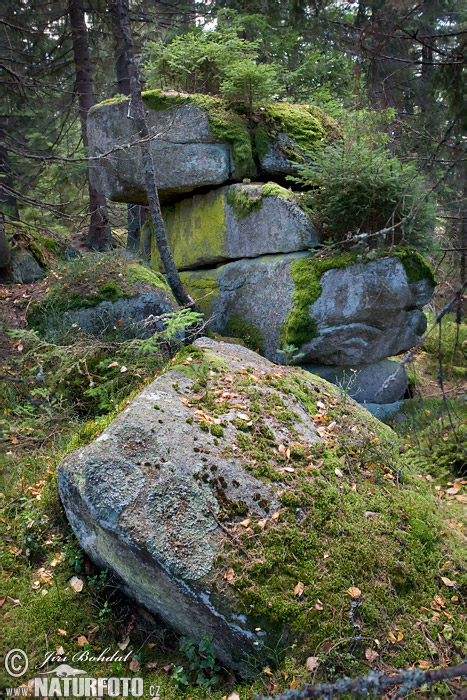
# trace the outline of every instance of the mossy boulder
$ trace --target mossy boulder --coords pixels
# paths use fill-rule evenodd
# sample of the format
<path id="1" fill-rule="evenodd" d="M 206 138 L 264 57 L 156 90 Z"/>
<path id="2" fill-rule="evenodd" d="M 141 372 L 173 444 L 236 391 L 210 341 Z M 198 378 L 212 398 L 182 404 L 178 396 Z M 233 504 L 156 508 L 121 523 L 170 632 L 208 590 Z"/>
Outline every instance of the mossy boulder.
<path id="1" fill-rule="evenodd" d="M 317 233 L 308 216 L 300 208 L 298 198 L 290 191 L 274 183 L 262 184 L 237 184 L 213 190 L 206 194 L 194 195 L 175 204 L 165 206 L 162 211 L 169 243 L 178 270 L 191 269 L 211 265 L 233 259 L 258 257 L 264 254 L 308 250 L 319 242 Z M 154 269 L 163 270 L 156 244 L 152 235 L 151 265 Z M 149 221 L 144 225 L 152 231 L 152 225 Z"/>
<path id="2" fill-rule="evenodd" d="M 255 662 L 262 669 L 286 652 L 301 662 L 324 642 L 334 645 L 357 634 L 367 639 L 381 639 L 382 661 L 396 667 L 411 665 L 430 652 L 430 640 L 416 621 L 438 591 L 437 562 L 452 557 L 430 488 L 401 457 L 397 436 L 349 398 L 343 403 L 336 388 L 320 378 L 296 368 L 279 367 L 246 348 L 204 338 L 184 349 L 157 379 L 145 388 L 90 444 L 68 454 L 58 467 L 58 488 L 69 521 L 85 552 L 100 566 L 114 572 L 126 592 L 191 640 L 212 635 L 216 654 L 228 665 L 246 672 Z M 403 631 L 396 646 L 387 641 L 394 630 Z M 367 641 L 355 658 L 362 657 Z"/>
<path id="3" fill-rule="evenodd" d="M 292 162 L 303 162 L 315 148 L 337 136 L 339 132 L 336 123 L 317 108 L 301 105 L 287 105 L 267 106 L 259 111 L 252 122 L 228 106 L 224 100 L 206 95 L 191 95 L 151 90 L 143 93 L 149 130 L 153 137 L 150 143 L 160 197 L 165 200 L 208 186 L 214 186 L 257 176 L 259 172 L 268 177 L 281 172 L 297 172 Z M 120 98 L 99 103 L 90 110 L 87 123 L 90 153 L 93 157 L 110 154 L 93 163 L 90 174 L 93 186 L 107 197 L 115 201 L 147 203 L 144 182 L 141 151 L 134 122 L 128 118 L 128 99 Z M 286 170 L 277 168 L 277 154 L 288 162 Z M 269 154 L 272 149 L 276 155 L 272 160 Z"/>
<path id="4" fill-rule="evenodd" d="M 317 254 L 293 253 L 232 262 L 214 269 L 186 271 L 181 274 L 182 280 L 197 299 L 213 331 L 228 334 L 228 325 L 233 316 L 242 319 L 250 335 L 252 326 L 262 339 L 261 350 L 268 359 L 281 362 L 284 356 L 278 352 L 282 345 L 292 345 L 302 353 L 300 362 L 310 364 L 355 366 L 377 362 L 412 347 L 426 327 L 426 318 L 420 309 L 430 301 L 433 291 L 432 272 L 416 252 L 396 251 L 390 255 L 383 252 L 375 258 L 374 250 L 367 257 L 349 253 L 325 258 Z"/>
<path id="5" fill-rule="evenodd" d="M 160 273 L 145 267 L 141 261 L 114 253 L 106 254 L 93 253 L 71 261 L 52 271 L 49 276 L 50 287 L 43 301 L 31 305 L 27 318 L 29 326 L 50 337 L 82 332 L 94 334 L 116 333 L 123 337 L 144 337 L 164 328 L 164 320 L 159 320 L 145 328 L 139 323 L 150 316 L 157 317 L 180 309 L 164 277 Z"/>

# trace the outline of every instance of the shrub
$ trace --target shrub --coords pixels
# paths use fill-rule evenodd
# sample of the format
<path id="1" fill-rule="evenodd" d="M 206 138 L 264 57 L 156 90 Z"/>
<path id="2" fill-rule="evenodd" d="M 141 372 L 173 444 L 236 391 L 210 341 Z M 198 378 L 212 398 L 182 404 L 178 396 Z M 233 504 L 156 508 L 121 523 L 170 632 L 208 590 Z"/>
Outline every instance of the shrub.
<path id="1" fill-rule="evenodd" d="M 251 116 L 253 109 L 253 104 L 266 99 L 271 98 L 273 94 L 279 90 L 279 84 L 277 78 L 277 69 L 275 66 L 255 63 L 255 61 L 249 58 L 245 58 L 231 64 L 226 71 L 226 78 L 222 83 L 220 87 L 221 93 L 232 103 L 237 104 L 245 109 L 248 115 Z"/>
<path id="2" fill-rule="evenodd" d="M 316 224 L 323 232 L 325 239 L 344 240 L 361 233 L 372 234 L 389 227 L 393 227 L 385 237 L 384 244 L 409 243 L 425 249 L 430 248 L 430 236 L 435 224 L 435 209 L 433 199 L 428 196 L 424 182 L 412 164 L 404 163 L 396 157 L 391 157 L 387 147 L 385 134 L 378 131 L 381 118 L 362 111 L 343 140 L 333 142 L 313 154 L 313 162 L 299 166 L 300 178 L 291 178 L 309 190 L 305 202 L 312 211 Z M 363 123 L 366 117 L 368 124 Z"/>

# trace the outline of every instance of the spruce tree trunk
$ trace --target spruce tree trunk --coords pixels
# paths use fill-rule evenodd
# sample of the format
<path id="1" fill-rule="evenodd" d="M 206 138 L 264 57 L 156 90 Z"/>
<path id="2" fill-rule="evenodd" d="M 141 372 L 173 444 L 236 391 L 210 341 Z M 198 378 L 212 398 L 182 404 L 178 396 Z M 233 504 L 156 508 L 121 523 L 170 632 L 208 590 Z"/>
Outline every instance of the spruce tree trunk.
<path id="1" fill-rule="evenodd" d="M 114 41 L 114 64 L 119 94 L 130 95 L 130 79 L 125 52 L 124 38 L 121 29 L 119 11 L 116 0 L 112 0 L 110 8 Z M 127 203 L 127 250 L 138 254 L 140 246 L 141 228 L 143 217 L 143 209 L 139 204 L 131 203 Z"/>
<path id="2" fill-rule="evenodd" d="M 141 92 L 141 88 L 134 56 L 127 0 L 117 0 L 119 11 L 120 25 L 124 41 L 125 51 L 130 79 L 131 91 L 129 115 L 134 121 L 138 131 L 138 135 L 142 140 L 141 145 L 144 180 L 156 244 L 166 273 L 168 282 L 175 296 L 180 304 L 196 309 L 195 301 L 188 293 L 182 283 L 167 241 L 164 223 L 161 212 L 160 203 L 156 183 L 153 163 L 149 145 L 149 131 L 147 126 Z"/>
<path id="3" fill-rule="evenodd" d="M 89 54 L 85 16 L 84 0 L 68 0 L 68 10 L 71 27 L 76 79 L 76 88 L 78 96 L 80 118 L 83 143 L 86 149 L 88 148 L 87 129 L 87 117 L 89 109 L 95 104 L 92 79 L 92 72 Z M 98 250 L 110 249 L 112 240 L 105 197 L 96 191 L 91 185 L 88 172 L 89 195 L 90 225 L 86 242 L 89 247 Z"/>

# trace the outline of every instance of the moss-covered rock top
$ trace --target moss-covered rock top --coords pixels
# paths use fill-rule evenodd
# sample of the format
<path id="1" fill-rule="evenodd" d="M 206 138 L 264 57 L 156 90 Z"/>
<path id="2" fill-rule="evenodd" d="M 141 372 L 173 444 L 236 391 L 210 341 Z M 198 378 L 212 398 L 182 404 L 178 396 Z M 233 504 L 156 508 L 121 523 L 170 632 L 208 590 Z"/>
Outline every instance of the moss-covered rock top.
<path id="1" fill-rule="evenodd" d="M 303 160 L 304 155 L 308 155 L 321 144 L 339 138 L 342 134 L 336 122 L 318 107 L 310 105 L 279 103 L 259 107 L 253 114 L 251 119 L 235 110 L 224 99 L 207 95 L 167 92 L 157 89 L 142 92 L 143 101 L 148 109 L 158 111 L 193 104 L 206 112 L 213 137 L 221 141 L 226 141 L 231 145 L 236 174 L 239 178 L 251 176 L 255 171 L 255 157 L 261 158 L 267 151 L 271 143 L 279 133 L 284 134 L 290 139 L 289 156 L 295 160 Z M 94 106 L 91 111 L 94 112 L 103 106 L 124 102 L 127 98 L 123 96 L 117 96 Z"/>
<path id="2" fill-rule="evenodd" d="M 43 319 L 50 315 L 62 314 L 73 309 L 92 308 L 104 301 L 114 302 L 123 297 L 131 298 L 144 291 L 149 291 L 155 288 L 170 294 L 170 288 L 162 274 L 146 267 L 138 259 L 131 259 L 116 253 L 92 253 L 63 264 L 49 272 L 49 289 L 43 301 L 37 304 L 31 305 L 28 321 L 30 325 L 39 327 Z"/>

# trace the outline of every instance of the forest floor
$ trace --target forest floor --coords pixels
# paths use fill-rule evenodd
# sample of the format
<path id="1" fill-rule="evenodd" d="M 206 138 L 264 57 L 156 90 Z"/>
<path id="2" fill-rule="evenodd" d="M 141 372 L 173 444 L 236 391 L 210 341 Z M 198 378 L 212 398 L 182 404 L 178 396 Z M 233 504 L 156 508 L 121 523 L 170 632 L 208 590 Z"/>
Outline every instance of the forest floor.
<path id="1" fill-rule="evenodd" d="M 88 417 L 73 415 L 65 399 L 43 388 L 33 391 L 23 378 L 16 381 L 20 366 L 34 366 L 35 358 L 26 339 L 8 336 L 8 330 L 25 330 L 27 309 L 46 294 L 48 279 L 34 284 L 0 286 L 0 361 L 9 381 L 4 382 L 0 399 L 5 412 L 0 430 L 0 445 L 6 456 L 0 498 L 3 514 L 0 520 L 3 542 L 0 548 L 1 581 L 0 590 L 0 610 L 6 647 L 24 648 L 36 662 L 48 651 L 56 654 L 86 652 L 109 647 L 124 652 L 132 647 L 130 673 L 145 676 L 147 691 L 143 697 L 165 700 L 200 699 L 208 696 L 206 688 L 193 685 L 187 687 L 177 679 L 189 665 L 187 654 L 179 649 L 179 637 L 122 594 L 108 575 L 97 570 L 80 550 L 63 513 L 56 489 L 55 468 L 70 438 L 90 425 Z M 430 484 L 448 530 L 465 543 L 465 531 L 462 516 L 466 481 L 461 479 L 462 460 L 457 429 L 466 423 L 463 402 L 465 383 L 459 352 L 451 353 L 457 333 L 454 316 L 449 316 L 442 341 L 445 395 L 448 399 L 449 415 L 443 410 L 442 393 L 438 380 L 438 338 L 433 335 L 416 356 L 412 373 L 416 378 L 416 394 L 426 399 L 418 426 L 408 422 L 395 427 L 406 445 L 418 444 L 425 460 L 432 456 L 432 467 L 419 476 Z M 310 680 L 307 670 L 279 666 L 276 670 L 266 669 L 250 682 L 240 681 L 224 668 L 219 686 L 208 695 L 215 700 L 229 697 L 247 700 L 255 692 L 268 695 Z M 457 651 L 431 638 L 432 652 L 426 668 L 455 663 Z M 456 684 L 442 684 L 435 694 L 420 690 L 409 697 L 452 698 Z M 433 603 L 431 615 L 445 615 L 448 627 L 450 621 L 441 601 Z M 119 662 L 112 662 L 108 674 L 118 675 L 129 671 Z M 435 311 L 445 303 L 444 292 L 449 293 L 448 285 L 442 285 L 443 295 L 433 301 Z M 102 673 L 102 664 L 87 664 L 88 673 Z M 444 562 L 444 570 L 449 577 L 449 562 Z M 19 686 L 6 676 L 4 683 Z M 134 384 L 128 391 L 143 384 Z"/>

